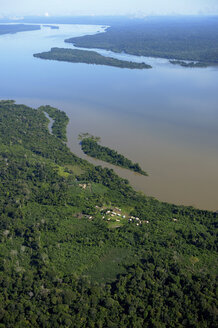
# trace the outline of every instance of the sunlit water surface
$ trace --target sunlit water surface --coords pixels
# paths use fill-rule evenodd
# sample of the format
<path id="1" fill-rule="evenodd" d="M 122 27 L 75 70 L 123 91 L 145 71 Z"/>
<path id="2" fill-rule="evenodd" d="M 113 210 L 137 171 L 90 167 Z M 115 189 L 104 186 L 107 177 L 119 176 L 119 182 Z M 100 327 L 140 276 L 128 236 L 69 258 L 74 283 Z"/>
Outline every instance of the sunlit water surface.
<path id="1" fill-rule="evenodd" d="M 70 118 L 70 123 L 68 129 L 68 143 L 73 152 L 82 157 L 88 158 L 82 154 L 76 136 L 81 132 L 89 132 L 102 138 L 102 144 L 115 149 L 135 162 L 139 162 L 140 166 L 149 173 L 149 177 L 144 177 L 123 169 L 115 168 L 116 172 L 128 179 L 136 189 L 164 201 L 178 204 L 191 205 L 204 209 L 218 210 L 218 68 L 184 68 L 169 64 L 167 60 L 138 57 L 101 50 L 102 54 L 133 61 L 144 61 L 152 65 L 154 69 L 146 70 L 133 70 L 83 64 L 76 64 L 43 60 L 33 57 L 33 53 L 48 51 L 52 47 L 63 47 L 73 48 L 71 44 L 64 43 L 65 38 L 97 33 L 99 31 L 104 31 L 104 27 L 83 25 L 59 25 L 59 30 L 42 27 L 42 30 L 0 36 L 0 69 L 1 73 L 0 86 L 0 99 L 14 99 L 19 103 L 23 103 L 35 107 L 45 104 L 49 104 L 58 107 L 66 112 Z M 100 161 L 91 160 L 95 164 L 99 165 Z"/>

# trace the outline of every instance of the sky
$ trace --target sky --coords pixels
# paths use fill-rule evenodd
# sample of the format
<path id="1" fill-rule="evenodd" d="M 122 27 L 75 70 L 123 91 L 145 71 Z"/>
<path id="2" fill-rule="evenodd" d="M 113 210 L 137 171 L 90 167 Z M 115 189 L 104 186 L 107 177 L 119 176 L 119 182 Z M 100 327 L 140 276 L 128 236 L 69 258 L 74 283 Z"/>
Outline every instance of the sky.
<path id="1" fill-rule="evenodd" d="M 46 16 L 81 15 L 132 15 L 136 16 L 157 15 L 186 14 L 190 15 L 201 14 L 218 14 L 218 0 L 108 0 L 32 0 L 0 0 L 0 17 L 7 16 L 45 15 Z"/>

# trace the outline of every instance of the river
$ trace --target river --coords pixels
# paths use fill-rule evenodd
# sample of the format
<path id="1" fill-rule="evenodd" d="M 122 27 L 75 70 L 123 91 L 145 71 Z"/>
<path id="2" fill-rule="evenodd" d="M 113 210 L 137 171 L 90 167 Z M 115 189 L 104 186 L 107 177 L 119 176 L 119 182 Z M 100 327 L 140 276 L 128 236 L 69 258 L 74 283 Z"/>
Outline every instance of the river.
<path id="1" fill-rule="evenodd" d="M 144 61 L 154 67 L 149 70 L 132 70 L 103 66 L 47 61 L 32 57 L 34 53 L 48 51 L 52 47 L 73 48 L 71 44 L 64 43 L 64 39 L 75 36 L 104 32 L 104 27 L 87 25 L 64 25 L 54 24 L 60 26 L 59 30 L 44 27 L 40 30 L 0 36 L 0 65 L 1 69 L 0 92 L 0 99 L 14 99 L 18 102 L 35 107 L 47 104 L 58 107 L 66 112 L 70 119 L 68 130 L 68 144 L 72 151 L 83 158 L 88 158 L 81 152 L 77 139 L 77 135 L 82 132 L 88 132 L 97 136 L 101 136 L 102 144 L 117 150 L 133 161 L 139 163 L 143 170 L 148 171 L 149 177 L 141 176 L 123 169 L 115 168 L 116 172 L 130 181 L 134 188 L 160 200 L 178 204 L 190 205 L 203 209 L 218 210 L 218 71 L 217 67 L 203 68 L 185 68 L 170 64 L 168 60 L 138 57 L 101 50 L 100 53 L 123 59 L 135 61 Z M 90 160 L 97 164 L 101 162 Z"/>

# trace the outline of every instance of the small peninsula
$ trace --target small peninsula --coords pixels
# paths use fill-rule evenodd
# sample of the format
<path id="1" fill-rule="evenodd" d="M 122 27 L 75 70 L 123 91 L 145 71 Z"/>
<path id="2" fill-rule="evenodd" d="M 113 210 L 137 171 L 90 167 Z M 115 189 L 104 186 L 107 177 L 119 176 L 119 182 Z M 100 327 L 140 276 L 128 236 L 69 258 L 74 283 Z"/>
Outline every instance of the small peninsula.
<path id="1" fill-rule="evenodd" d="M 33 56 L 38 58 L 52 60 L 62 61 L 76 63 L 84 63 L 89 64 L 104 65 L 122 68 L 135 69 L 145 69 L 152 68 L 151 66 L 144 63 L 138 63 L 129 61 L 125 61 L 109 57 L 106 57 L 94 51 L 90 51 L 74 49 L 70 49 L 60 48 L 55 47 L 50 50 L 51 51 L 34 54 Z"/>
<path id="2" fill-rule="evenodd" d="M 85 133 L 79 135 L 78 139 L 81 140 L 81 147 L 84 153 L 89 156 L 93 157 L 120 167 L 128 169 L 140 174 L 147 176 L 148 174 L 140 168 L 139 164 L 137 163 L 133 163 L 133 162 L 117 152 L 116 151 L 104 146 L 99 145 L 98 142 L 100 141 L 100 137 L 95 137 L 89 134 L 90 133 Z"/>

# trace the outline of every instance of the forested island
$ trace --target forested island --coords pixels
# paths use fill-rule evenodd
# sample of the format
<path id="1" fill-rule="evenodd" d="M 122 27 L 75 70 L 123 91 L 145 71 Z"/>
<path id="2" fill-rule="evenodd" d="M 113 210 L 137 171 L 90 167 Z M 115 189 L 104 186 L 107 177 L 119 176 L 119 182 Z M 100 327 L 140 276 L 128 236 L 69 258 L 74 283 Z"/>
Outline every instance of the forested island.
<path id="1" fill-rule="evenodd" d="M 39 30 L 41 29 L 40 25 L 35 25 L 17 24 L 0 24 L 0 35 L 7 34 L 13 34 L 19 32 L 30 31 Z"/>
<path id="2" fill-rule="evenodd" d="M 138 163 L 133 163 L 133 162 L 117 152 L 116 151 L 104 146 L 99 145 L 98 143 L 101 139 L 99 137 L 95 137 L 87 133 L 84 133 L 79 135 L 80 144 L 83 151 L 87 155 L 101 160 L 133 171 L 141 174 L 147 176 L 147 173 L 141 169 Z"/>
<path id="3" fill-rule="evenodd" d="M 49 132 L 48 127 L 49 120 L 45 117 L 44 110 L 53 117 L 58 130 L 64 132 L 66 125 L 66 116 L 57 109 L 46 106 L 35 109 L 6 100 L 0 102 L 0 279 L 0 324 L 1 328 L 32 327 L 73 327 L 77 328 L 92 327 L 118 327 L 122 328 L 161 327 L 169 328 L 180 327 L 196 327 L 216 328 L 217 225 L 218 213 L 199 210 L 192 207 L 178 206 L 161 202 L 133 190 L 128 181 L 117 176 L 113 170 L 93 165 L 73 155 L 59 134 Z"/>
<path id="4" fill-rule="evenodd" d="M 197 62 L 186 62 L 178 60 L 170 60 L 169 62 L 174 65 L 178 65 L 184 67 L 199 68 L 203 68 L 209 66 L 205 63 Z"/>
<path id="5" fill-rule="evenodd" d="M 62 61 L 74 63 L 84 63 L 89 64 L 104 65 L 122 68 L 135 69 L 147 69 L 152 67 L 144 63 L 138 63 L 129 61 L 125 61 L 109 57 L 106 57 L 94 51 L 89 51 L 74 49 L 57 48 L 51 48 L 51 51 L 34 54 L 34 57 L 44 59 Z"/>
<path id="6" fill-rule="evenodd" d="M 88 35 L 80 37 L 75 37 L 64 40 L 66 42 L 72 43 L 77 47 L 105 49 L 120 53 L 122 52 L 133 55 L 159 57 L 170 59 L 197 61 L 208 64 L 218 64 L 218 18 L 213 16 L 209 17 L 199 16 L 193 17 L 182 17 L 146 17 L 146 19 L 134 19 L 127 21 L 112 23 L 105 33 L 101 33 L 94 35 Z"/>

